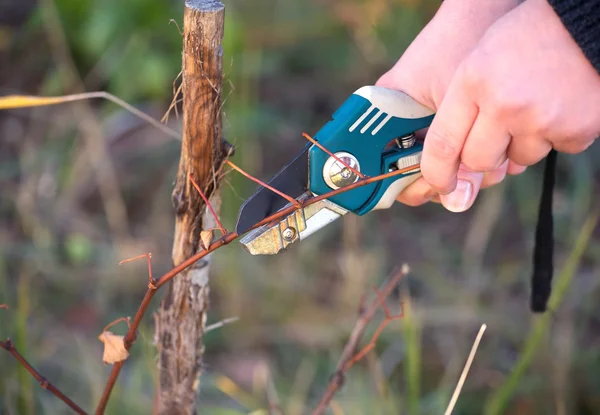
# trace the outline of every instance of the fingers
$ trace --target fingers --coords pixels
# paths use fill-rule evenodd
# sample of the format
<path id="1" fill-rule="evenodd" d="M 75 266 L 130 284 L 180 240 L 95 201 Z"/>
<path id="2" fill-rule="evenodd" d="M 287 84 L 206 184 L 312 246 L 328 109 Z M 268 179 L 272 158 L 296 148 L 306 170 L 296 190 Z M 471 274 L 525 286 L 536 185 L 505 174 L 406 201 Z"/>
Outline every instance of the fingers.
<path id="1" fill-rule="evenodd" d="M 528 167 L 520 165 L 511 160 L 509 160 L 507 168 L 507 174 L 512 175 L 517 175 L 523 173 L 526 169 Z"/>
<path id="2" fill-rule="evenodd" d="M 502 182 L 506 176 L 508 168 L 510 161 L 507 160 L 499 167 L 491 171 L 485 173 L 483 179 L 481 186 L 482 189 L 493 186 Z"/>
<path id="3" fill-rule="evenodd" d="M 509 169 L 513 168 L 513 174 L 518 174 L 526 169 L 508 160 L 499 167 L 491 171 L 483 173 L 470 171 L 466 166 L 461 165 L 457 174 L 458 181 L 463 180 L 469 182 L 469 192 L 464 198 L 465 202 L 462 203 L 453 201 L 454 196 L 437 194 L 425 180 L 421 177 L 403 190 L 396 200 L 404 205 L 413 206 L 419 206 L 428 202 L 445 203 L 444 206 L 452 211 L 461 212 L 470 208 L 473 204 L 478 194 L 479 190 L 485 188 L 493 186 L 503 181 Z"/>
<path id="4" fill-rule="evenodd" d="M 506 152 L 511 140 L 510 134 L 494 119 L 481 112 L 480 111 L 470 131 L 461 154 L 461 162 L 473 171 L 484 172 L 491 172 L 503 165 L 507 158 Z M 504 171 L 507 171 L 505 166 Z"/>
<path id="5" fill-rule="evenodd" d="M 518 137 L 512 140 L 507 151 L 508 158 L 515 163 L 522 166 L 530 166 L 535 164 L 542 160 L 550 151 L 553 147 L 549 141 L 533 136 L 531 137 Z"/>
<path id="6" fill-rule="evenodd" d="M 463 146 L 477 116 L 478 109 L 474 103 L 466 94 L 467 89 L 460 80 L 451 84 L 425 137 L 421 166 L 423 176 L 435 192 L 442 194 L 448 194 L 457 188 L 457 174 L 459 167 L 461 154 Z M 465 183 L 461 183 L 462 188 L 466 191 Z"/>
<path id="7" fill-rule="evenodd" d="M 421 177 L 412 183 L 404 189 L 398 196 L 396 200 L 399 202 L 409 206 L 419 206 L 428 202 L 437 194 L 432 190 L 430 185 Z"/>

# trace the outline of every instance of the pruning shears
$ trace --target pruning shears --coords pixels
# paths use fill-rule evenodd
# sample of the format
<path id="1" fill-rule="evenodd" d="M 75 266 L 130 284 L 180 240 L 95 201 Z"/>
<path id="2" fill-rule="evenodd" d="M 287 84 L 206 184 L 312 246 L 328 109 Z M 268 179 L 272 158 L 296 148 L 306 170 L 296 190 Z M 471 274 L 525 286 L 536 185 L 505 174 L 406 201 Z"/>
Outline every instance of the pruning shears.
<path id="1" fill-rule="evenodd" d="M 349 212 L 360 216 L 375 210 L 389 208 L 399 193 L 421 175 L 419 165 L 423 146 L 416 140 L 415 132 L 429 126 L 435 113 L 402 92 L 377 86 L 364 86 L 355 91 L 334 113 L 331 120 L 322 127 L 314 137 L 320 146 L 310 143 L 289 163 L 267 182 L 270 186 L 300 201 L 350 185 L 360 180 L 361 176 L 372 177 L 403 169 L 403 173 L 340 193 L 294 211 L 283 217 L 250 230 L 256 224 L 290 205 L 286 199 L 264 187 L 259 188 L 240 208 L 236 229 L 237 234 L 247 233 L 240 241 L 252 255 L 276 254 L 297 241 L 302 240 Z"/>

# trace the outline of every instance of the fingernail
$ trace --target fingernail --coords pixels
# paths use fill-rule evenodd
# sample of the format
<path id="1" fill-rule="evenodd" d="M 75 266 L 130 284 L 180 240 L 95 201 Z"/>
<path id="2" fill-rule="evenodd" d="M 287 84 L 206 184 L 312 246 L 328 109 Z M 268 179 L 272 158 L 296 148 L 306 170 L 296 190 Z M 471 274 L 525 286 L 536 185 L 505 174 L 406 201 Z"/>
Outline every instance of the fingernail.
<path id="1" fill-rule="evenodd" d="M 442 203 L 446 209 L 456 213 L 466 211 L 470 205 L 473 192 L 473 187 L 470 181 L 464 180 L 458 180 L 455 190 L 451 193 L 446 195 L 441 195 Z"/>

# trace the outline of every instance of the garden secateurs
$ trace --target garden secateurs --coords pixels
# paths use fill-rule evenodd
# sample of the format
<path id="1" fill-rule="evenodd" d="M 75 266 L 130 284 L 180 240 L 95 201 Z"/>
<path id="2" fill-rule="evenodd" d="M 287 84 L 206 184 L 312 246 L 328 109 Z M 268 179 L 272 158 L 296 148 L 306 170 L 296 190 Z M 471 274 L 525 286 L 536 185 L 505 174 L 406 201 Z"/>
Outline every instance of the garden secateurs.
<path id="1" fill-rule="evenodd" d="M 415 132 L 429 126 L 434 116 L 433 111 L 401 92 L 377 86 L 364 86 L 355 91 L 334 113 L 331 120 L 320 129 L 314 138 L 321 146 L 310 143 L 288 164 L 268 181 L 269 186 L 300 201 L 356 183 L 363 177 L 372 177 L 399 170 L 403 172 L 384 179 L 345 191 L 293 211 L 285 216 L 248 231 L 259 222 L 290 205 L 286 199 L 264 187 L 259 188 L 240 208 L 236 229 L 237 234 L 248 232 L 240 241 L 252 255 L 267 254 L 276 254 L 298 240 L 302 240 L 349 212 L 359 215 L 363 215 L 374 210 L 389 208 L 401 191 L 421 176 L 419 166 L 423 144 L 416 141 Z"/>

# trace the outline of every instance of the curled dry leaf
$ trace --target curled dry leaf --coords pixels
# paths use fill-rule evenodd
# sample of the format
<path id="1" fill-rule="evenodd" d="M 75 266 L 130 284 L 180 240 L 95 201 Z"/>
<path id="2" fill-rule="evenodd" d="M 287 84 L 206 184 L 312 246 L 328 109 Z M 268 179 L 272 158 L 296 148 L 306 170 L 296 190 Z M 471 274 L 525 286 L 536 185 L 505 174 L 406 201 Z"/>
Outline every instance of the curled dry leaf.
<path id="1" fill-rule="evenodd" d="M 106 364 L 113 364 L 124 360 L 128 358 L 129 353 L 125 347 L 124 342 L 124 336 L 115 334 L 109 331 L 105 331 L 98 336 L 99 340 L 104 343 L 104 347 L 103 362 Z"/>
<path id="2" fill-rule="evenodd" d="M 213 238 L 213 230 L 211 229 L 207 230 L 201 231 L 200 236 L 202 247 L 202 248 L 206 250 L 211 245 Z"/>

